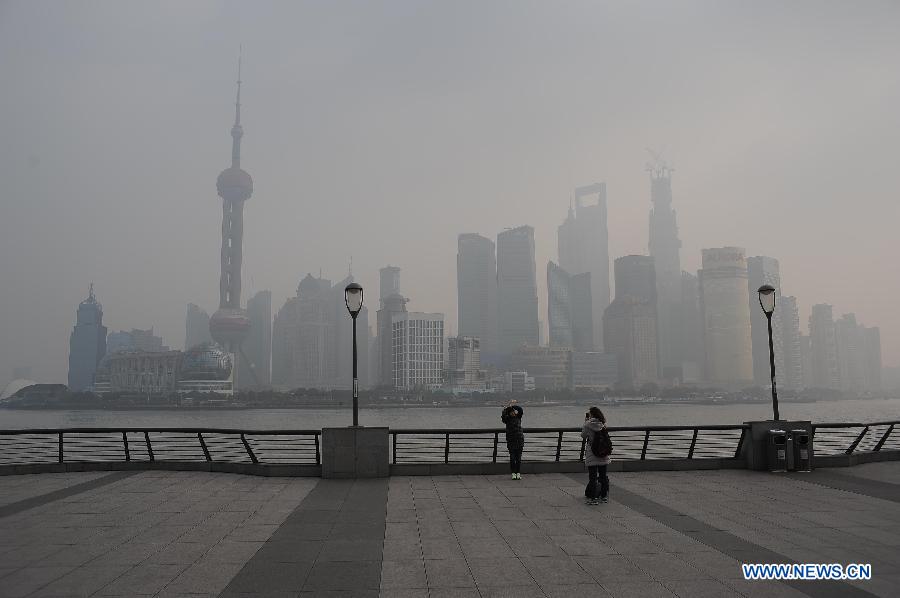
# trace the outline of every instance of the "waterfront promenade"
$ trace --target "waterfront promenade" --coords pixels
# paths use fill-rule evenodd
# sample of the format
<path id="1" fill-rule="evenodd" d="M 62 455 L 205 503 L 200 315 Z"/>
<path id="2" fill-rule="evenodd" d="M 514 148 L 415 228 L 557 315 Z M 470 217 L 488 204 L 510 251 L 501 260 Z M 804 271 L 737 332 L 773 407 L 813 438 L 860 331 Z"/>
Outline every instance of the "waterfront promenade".
<path id="1" fill-rule="evenodd" d="M 900 583 L 900 462 L 886 462 L 800 474 L 778 475 L 741 470 L 614 473 L 610 504 L 590 507 L 583 504 L 583 474 L 526 475 L 521 482 L 497 476 L 396 477 L 365 480 L 332 480 L 313 478 L 270 478 L 206 472 L 138 471 L 0 476 L 0 596 L 255 596 L 514 597 L 549 596 L 896 596 Z M 740 562 L 872 563 L 873 580 L 860 582 L 753 582 L 742 580 Z"/>

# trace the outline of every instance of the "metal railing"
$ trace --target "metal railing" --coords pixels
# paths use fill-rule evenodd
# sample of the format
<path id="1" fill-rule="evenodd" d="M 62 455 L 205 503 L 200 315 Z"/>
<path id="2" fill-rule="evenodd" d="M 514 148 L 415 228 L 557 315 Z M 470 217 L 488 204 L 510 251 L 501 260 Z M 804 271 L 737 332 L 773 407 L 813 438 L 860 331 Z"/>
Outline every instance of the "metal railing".
<path id="1" fill-rule="evenodd" d="M 272 464 L 321 464 L 320 445 L 321 430 L 247 430 L 200 428 L 70 428 L 66 429 L 42 429 L 0 430 L 0 465 L 14 465 L 86 462 L 151 462 L 155 461 Z"/>
<path id="2" fill-rule="evenodd" d="M 614 456 L 618 460 L 738 458 L 748 427 L 743 425 L 711 425 L 707 426 L 672 426 L 608 427 L 614 448 Z M 391 429 L 391 464 L 482 463 L 495 463 L 506 459 L 505 429 Z M 581 461 L 587 446 L 581 435 L 581 428 L 531 428 L 524 430 L 526 437 L 523 459 L 533 462 L 554 462 Z"/>
<path id="3" fill-rule="evenodd" d="M 900 450 L 900 420 L 866 423 L 825 423 L 813 424 L 814 453 L 823 456 L 846 455 L 893 450 Z"/>
<path id="4" fill-rule="evenodd" d="M 195 462 L 268 465 L 321 465 L 321 430 L 250 430 L 203 428 L 67 428 L 47 429 L 0 430 L 0 467 L 62 463 L 106 463 Z M 738 459 L 750 427 L 743 425 L 711 425 L 707 426 L 671 426 L 609 427 L 616 460 L 717 459 Z M 390 463 L 395 464 L 448 464 L 505 462 L 506 458 L 505 429 L 390 429 Z M 813 425 L 814 453 L 822 457 L 900 450 L 900 420 L 868 423 L 819 423 Z M 587 443 L 580 437 L 581 428 L 525 428 L 526 439 L 523 457 L 530 462 L 578 462 L 584 458 Z"/>

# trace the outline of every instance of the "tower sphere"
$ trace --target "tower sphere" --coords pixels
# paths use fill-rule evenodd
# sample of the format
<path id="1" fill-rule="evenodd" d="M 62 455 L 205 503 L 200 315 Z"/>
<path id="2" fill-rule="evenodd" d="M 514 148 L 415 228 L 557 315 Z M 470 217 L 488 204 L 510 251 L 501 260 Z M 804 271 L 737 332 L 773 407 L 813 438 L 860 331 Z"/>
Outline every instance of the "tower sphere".
<path id="1" fill-rule="evenodd" d="M 217 187 L 218 195 L 226 199 L 248 200 L 252 194 L 253 188 L 252 177 L 245 171 L 239 167 L 232 166 L 221 172 L 217 180 Z"/>
<path id="2" fill-rule="evenodd" d="M 209 325 L 211 335 L 216 342 L 226 347 L 238 344 L 245 339 L 251 326 L 250 321 L 244 310 L 233 308 L 220 308 L 211 316 Z"/>

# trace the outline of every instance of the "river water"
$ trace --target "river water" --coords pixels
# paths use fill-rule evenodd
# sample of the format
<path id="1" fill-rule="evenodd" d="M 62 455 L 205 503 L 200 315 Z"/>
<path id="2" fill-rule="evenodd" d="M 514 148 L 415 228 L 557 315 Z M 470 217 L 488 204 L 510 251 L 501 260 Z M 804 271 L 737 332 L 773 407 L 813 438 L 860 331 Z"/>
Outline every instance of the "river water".
<path id="1" fill-rule="evenodd" d="M 338 409 L 158 410 L 25 410 L 0 409 L 0 429 L 88 427 L 193 427 L 259 429 L 317 429 L 328 426 L 345 426 L 353 423 L 350 408 Z M 771 419 L 771 405 L 763 403 L 752 404 L 698 405 L 652 404 L 607 406 L 603 407 L 610 424 L 615 426 L 740 424 L 745 421 Z M 493 407 L 416 407 L 361 409 L 359 419 L 361 425 L 400 428 L 493 428 L 501 426 L 499 406 Z M 900 399 L 858 399 L 807 403 L 781 403 L 780 414 L 783 419 L 810 420 L 814 422 L 869 422 L 900 419 Z M 526 405 L 524 426 L 529 427 L 561 427 L 580 426 L 585 413 L 585 406 Z"/>

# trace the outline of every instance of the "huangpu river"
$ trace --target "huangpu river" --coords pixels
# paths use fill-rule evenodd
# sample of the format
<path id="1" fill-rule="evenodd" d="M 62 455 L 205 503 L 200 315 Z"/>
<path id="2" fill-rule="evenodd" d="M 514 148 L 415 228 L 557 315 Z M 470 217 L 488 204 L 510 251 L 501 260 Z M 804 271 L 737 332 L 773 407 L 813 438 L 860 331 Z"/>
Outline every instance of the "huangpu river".
<path id="1" fill-rule="evenodd" d="M 234 410 L 219 409 L 137 410 L 26 410 L 0 409 L 0 429 L 92 427 L 193 427 L 255 429 L 314 429 L 352 424 L 350 407 L 336 409 L 256 409 Z M 646 404 L 601 406 L 612 426 L 740 424 L 745 421 L 772 419 L 771 405 L 766 403 L 707 405 Z M 501 428 L 499 403 L 494 407 L 408 407 L 360 409 L 360 425 L 399 428 Z M 781 402 L 780 414 L 783 419 L 810 420 L 814 422 L 869 422 L 900 419 L 900 399 L 858 399 L 801 403 Z M 586 406 L 525 404 L 525 427 L 566 427 L 581 426 Z"/>

